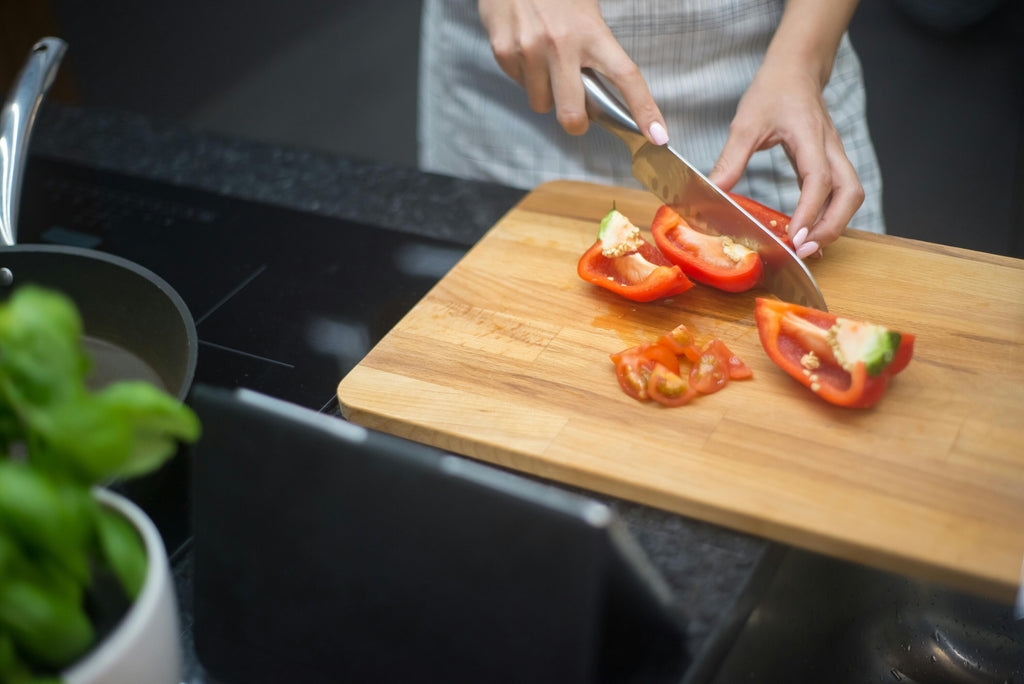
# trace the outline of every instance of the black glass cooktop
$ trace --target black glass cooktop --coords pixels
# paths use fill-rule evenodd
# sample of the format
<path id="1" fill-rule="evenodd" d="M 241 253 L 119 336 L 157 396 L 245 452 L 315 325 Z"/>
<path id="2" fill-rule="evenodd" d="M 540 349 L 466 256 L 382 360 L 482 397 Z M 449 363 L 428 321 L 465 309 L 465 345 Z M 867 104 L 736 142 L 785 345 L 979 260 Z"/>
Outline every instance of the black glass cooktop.
<path id="1" fill-rule="evenodd" d="M 226 388 L 246 387 L 316 410 L 337 413 L 336 388 L 341 379 L 398 320 L 452 267 L 469 246 L 435 240 L 411 234 L 73 165 L 43 158 L 31 158 L 27 168 L 22 191 L 18 242 L 24 244 L 65 244 L 109 252 L 146 267 L 167 281 L 182 297 L 195 319 L 199 344 L 195 382 Z M 112 486 L 141 506 L 156 523 L 170 552 L 186 549 L 190 534 L 189 463 L 185 452 L 152 475 Z"/>
<path id="2" fill-rule="evenodd" d="M 229 388 L 244 386 L 320 411 L 331 408 L 337 383 L 463 254 L 468 247 L 395 231 L 33 157 L 27 169 L 23 189 L 18 242 L 78 245 L 116 254 L 149 268 L 167 281 L 183 298 L 195 319 L 199 342 L 196 381 Z"/>

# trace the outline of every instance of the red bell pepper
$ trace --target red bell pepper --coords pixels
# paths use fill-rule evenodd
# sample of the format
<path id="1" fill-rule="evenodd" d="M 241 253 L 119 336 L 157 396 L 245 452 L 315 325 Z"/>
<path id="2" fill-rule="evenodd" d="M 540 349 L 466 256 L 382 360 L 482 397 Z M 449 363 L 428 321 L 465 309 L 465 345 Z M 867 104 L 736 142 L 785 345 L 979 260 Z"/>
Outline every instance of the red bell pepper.
<path id="1" fill-rule="evenodd" d="M 629 396 L 640 401 L 651 399 L 670 407 L 683 405 L 699 394 L 709 394 L 719 390 L 731 379 L 744 379 L 752 376 L 751 370 L 718 339 L 712 339 L 701 349 L 695 345 L 693 336 L 685 325 L 679 325 L 653 343 L 646 343 L 609 355 L 616 369 L 616 377 L 622 389 Z M 693 364 L 686 380 L 680 371 L 680 358 L 686 358 Z"/>
<path id="2" fill-rule="evenodd" d="M 661 206 L 655 216 L 651 230 L 655 243 L 669 261 L 679 266 L 685 274 L 694 280 L 727 292 L 740 292 L 748 290 L 757 285 L 762 276 L 763 268 L 759 253 L 727 237 L 705 234 L 693 228 L 676 212 L 668 206 Z"/>
<path id="3" fill-rule="evenodd" d="M 765 227 L 771 231 L 788 246 L 792 249 L 792 244 L 787 231 L 791 220 L 789 216 L 745 196 L 729 192 L 729 196 L 742 208 Z"/>
<path id="4" fill-rule="evenodd" d="M 839 406 L 854 408 L 867 408 L 877 403 L 883 396 L 890 378 L 904 369 L 912 357 L 915 338 L 910 334 L 894 332 L 881 326 L 843 318 L 816 309 L 766 298 L 757 298 L 755 308 L 755 318 L 762 346 L 773 362 L 824 400 Z"/>
<path id="5" fill-rule="evenodd" d="M 582 279 L 635 301 L 646 302 L 675 295 L 690 289 L 693 285 L 680 268 L 666 259 L 658 249 L 643 238 L 639 229 L 614 208 L 602 221 L 597 241 L 582 255 L 578 263 L 577 273 Z"/>

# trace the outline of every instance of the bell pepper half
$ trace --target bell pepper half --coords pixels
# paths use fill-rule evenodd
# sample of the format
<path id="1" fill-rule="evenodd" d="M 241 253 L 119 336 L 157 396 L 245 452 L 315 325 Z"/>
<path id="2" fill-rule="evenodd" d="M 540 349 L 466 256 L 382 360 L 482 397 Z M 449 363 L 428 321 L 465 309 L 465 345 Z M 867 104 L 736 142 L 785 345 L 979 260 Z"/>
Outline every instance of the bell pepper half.
<path id="1" fill-rule="evenodd" d="M 789 216 L 777 210 L 771 208 L 745 196 L 729 192 L 729 196 L 742 208 L 766 228 L 772 232 L 789 247 L 794 247 L 787 231 L 791 220 Z"/>
<path id="2" fill-rule="evenodd" d="M 662 253 L 671 263 L 678 265 L 687 276 L 696 281 L 727 292 L 742 292 L 750 289 L 760 282 L 763 272 L 762 262 L 757 252 L 725 236 L 707 234 L 695 229 L 673 209 L 666 205 L 660 207 L 655 216 L 651 230 L 655 242 Z"/>
<path id="3" fill-rule="evenodd" d="M 883 396 L 890 378 L 904 369 L 912 357 L 915 338 L 910 334 L 895 332 L 881 326 L 844 318 L 815 309 L 773 299 L 757 298 L 755 308 L 755 319 L 762 346 L 773 362 L 821 398 L 835 405 L 852 408 L 866 408 L 875 405 Z"/>
<path id="4" fill-rule="evenodd" d="M 602 220 L 597 240 L 580 258 L 577 269 L 578 275 L 584 280 L 609 290 L 634 301 L 647 302 L 675 295 L 690 289 L 693 285 L 680 268 L 666 259 L 658 249 L 643 238 L 638 227 L 632 224 L 623 214 L 614 209 Z"/>

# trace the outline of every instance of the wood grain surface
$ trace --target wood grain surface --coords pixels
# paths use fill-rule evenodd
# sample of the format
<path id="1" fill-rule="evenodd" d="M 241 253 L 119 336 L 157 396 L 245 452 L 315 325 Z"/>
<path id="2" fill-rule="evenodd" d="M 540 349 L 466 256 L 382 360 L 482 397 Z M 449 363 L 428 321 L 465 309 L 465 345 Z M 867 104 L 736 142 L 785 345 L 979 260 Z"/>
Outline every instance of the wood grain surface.
<path id="1" fill-rule="evenodd" d="M 873 410 L 849 410 L 828 405 L 776 367 L 761 349 L 753 316 L 754 299 L 765 291 L 729 295 L 700 285 L 670 300 L 638 305 L 579 279 L 576 260 L 595 239 L 599 220 L 614 203 L 639 226 L 649 226 L 659 203 L 647 192 L 561 180 L 540 186 L 504 217 L 337 386 L 343 415 L 354 422 L 506 467 L 658 507 L 808 549 L 931 580 L 1009 602 L 1018 588 L 1024 554 L 1024 261 L 852 230 L 808 264 L 833 312 L 917 335 L 914 359 Z M 753 369 L 755 377 L 675 409 L 631 400 L 619 389 L 608 354 L 656 337 L 683 322 L 700 338 L 719 337 Z"/>

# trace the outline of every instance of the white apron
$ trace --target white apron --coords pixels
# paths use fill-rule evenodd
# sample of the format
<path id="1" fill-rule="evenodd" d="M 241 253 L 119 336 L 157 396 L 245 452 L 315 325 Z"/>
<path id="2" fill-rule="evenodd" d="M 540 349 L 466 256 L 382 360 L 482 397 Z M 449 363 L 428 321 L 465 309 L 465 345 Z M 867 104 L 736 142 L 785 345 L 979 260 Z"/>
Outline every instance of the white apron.
<path id="1" fill-rule="evenodd" d="M 553 112 L 539 115 L 530 109 L 525 91 L 501 71 L 493 56 L 474 0 L 424 0 L 420 66 L 418 134 L 420 166 L 423 170 L 529 189 L 549 180 L 566 178 L 638 188 L 631 174 L 628 150 L 617 138 L 593 125 L 584 136 L 570 136 L 560 127 Z M 704 173 L 709 173 L 724 145 L 737 105 L 760 65 L 782 13 L 785 0 L 605 0 L 601 2 L 603 16 L 618 41 L 641 70 L 667 124 L 671 145 Z M 847 35 L 843 36 L 824 98 L 867 197 L 849 226 L 879 233 L 885 232 L 881 204 L 881 177 L 867 126 L 861 67 Z M 796 175 L 784 151 L 778 147 L 755 154 L 734 190 L 791 215 L 799 197 Z"/>

